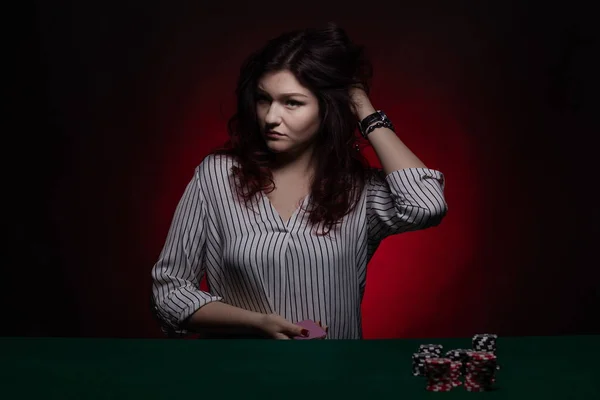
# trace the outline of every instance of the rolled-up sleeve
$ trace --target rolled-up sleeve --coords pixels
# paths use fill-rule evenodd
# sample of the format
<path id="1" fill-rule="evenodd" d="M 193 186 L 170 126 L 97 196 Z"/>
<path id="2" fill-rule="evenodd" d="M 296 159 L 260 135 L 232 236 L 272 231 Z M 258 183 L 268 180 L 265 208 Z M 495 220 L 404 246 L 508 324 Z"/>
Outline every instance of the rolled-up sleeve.
<path id="1" fill-rule="evenodd" d="M 445 179 L 442 172 L 426 168 L 408 168 L 391 172 L 387 177 L 382 169 L 373 169 L 367 184 L 367 194 L 366 205 L 369 241 L 377 243 L 391 235 L 428 228 L 439 225 L 447 212 L 447 206 L 444 195 Z"/>
<path id="2" fill-rule="evenodd" d="M 166 334 L 185 335 L 189 332 L 180 326 L 185 320 L 197 310 L 210 302 L 223 300 L 222 298 L 200 290 L 199 285 L 205 271 L 205 251 L 207 238 L 206 219 L 207 213 L 205 200 L 198 184 L 198 168 L 195 175 L 186 188 L 176 208 L 166 240 L 158 260 L 151 270 L 152 280 L 152 308 L 155 315 L 160 322 L 162 331 Z"/>

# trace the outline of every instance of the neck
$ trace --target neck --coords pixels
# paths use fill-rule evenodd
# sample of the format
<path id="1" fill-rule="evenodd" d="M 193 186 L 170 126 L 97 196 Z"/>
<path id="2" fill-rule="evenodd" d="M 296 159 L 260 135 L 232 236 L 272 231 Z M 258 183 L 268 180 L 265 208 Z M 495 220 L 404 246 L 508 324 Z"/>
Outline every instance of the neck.
<path id="1" fill-rule="evenodd" d="M 314 165 L 313 152 L 309 149 L 298 155 L 295 154 L 285 153 L 276 154 L 271 165 L 271 169 L 273 173 L 285 175 L 306 176 L 310 176 L 314 171 Z"/>

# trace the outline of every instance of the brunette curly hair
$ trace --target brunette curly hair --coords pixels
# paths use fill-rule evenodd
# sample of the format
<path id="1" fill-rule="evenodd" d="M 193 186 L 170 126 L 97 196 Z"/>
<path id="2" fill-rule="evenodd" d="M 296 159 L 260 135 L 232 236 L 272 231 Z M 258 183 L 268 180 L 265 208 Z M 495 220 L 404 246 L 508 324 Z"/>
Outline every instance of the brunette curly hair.
<path id="1" fill-rule="evenodd" d="M 359 150 L 359 144 L 365 145 L 366 141 L 357 133 L 357 121 L 352 109 L 349 88 L 360 85 L 369 94 L 372 67 L 365 54 L 364 47 L 352 43 L 346 32 L 334 23 L 329 23 L 323 28 L 312 28 L 287 32 L 267 42 L 265 46 L 250 55 L 242 65 L 236 89 L 237 111 L 228 121 L 229 140 L 210 154 L 230 155 L 240 164 L 231 168 L 235 177 L 238 196 L 243 199 L 247 207 L 258 191 L 274 191 L 275 185 L 269 166 L 274 159 L 274 155 L 267 146 L 260 131 L 256 108 L 256 92 L 259 79 L 267 72 L 289 70 L 300 83 L 314 93 L 319 102 L 320 126 L 314 149 L 315 173 L 311 188 L 311 200 L 309 205 L 309 221 L 313 227 L 322 224 L 323 232 L 315 234 L 325 236 L 340 223 L 342 218 L 355 208 L 369 176 L 374 171 Z"/>

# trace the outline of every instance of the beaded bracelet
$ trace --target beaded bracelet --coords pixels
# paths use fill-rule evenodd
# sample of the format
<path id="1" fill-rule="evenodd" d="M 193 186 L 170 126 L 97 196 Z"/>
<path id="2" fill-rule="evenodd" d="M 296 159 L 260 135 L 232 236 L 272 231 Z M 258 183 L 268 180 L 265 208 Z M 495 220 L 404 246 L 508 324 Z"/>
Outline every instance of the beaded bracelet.
<path id="1" fill-rule="evenodd" d="M 382 127 L 386 127 L 395 132 L 395 130 L 392 124 L 388 122 L 377 122 L 377 123 L 368 127 L 366 131 L 366 135 L 368 135 L 375 129 Z"/>

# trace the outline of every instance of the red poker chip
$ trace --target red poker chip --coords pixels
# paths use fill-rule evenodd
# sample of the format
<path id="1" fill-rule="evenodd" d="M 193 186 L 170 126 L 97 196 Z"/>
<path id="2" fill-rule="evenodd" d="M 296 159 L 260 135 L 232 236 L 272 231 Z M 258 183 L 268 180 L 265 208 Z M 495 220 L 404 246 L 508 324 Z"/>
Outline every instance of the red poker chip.
<path id="1" fill-rule="evenodd" d="M 495 377 L 491 376 L 480 376 L 472 375 L 469 375 L 465 376 L 465 381 L 484 382 L 490 381 L 495 379 Z"/>
<path id="2" fill-rule="evenodd" d="M 426 360 L 425 361 L 425 372 L 427 377 L 432 381 L 437 382 L 441 380 L 447 380 L 452 368 L 452 360 L 445 358 L 431 358 Z"/>
<path id="3" fill-rule="evenodd" d="M 472 359 L 483 360 L 497 359 L 496 355 L 490 352 L 480 351 L 474 351 L 468 353 Z"/>
<path id="4" fill-rule="evenodd" d="M 439 365 L 449 365 L 454 361 L 449 358 L 444 358 L 438 357 L 436 358 L 430 358 L 425 360 L 425 361 L 427 364 Z"/>
<path id="5" fill-rule="evenodd" d="M 439 392 L 451 391 L 453 388 L 454 387 L 450 384 L 446 384 L 442 385 L 428 385 L 426 386 L 426 390 L 430 391 Z"/>
<path id="6" fill-rule="evenodd" d="M 465 378 L 465 382 L 482 383 L 495 381 L 495 379 L 494 377 L 481 379 L 480 377 L 472 376 L 466 376 Z"/>
<path id="7" fill-rule="evenodd" d="M 480 369 L 468 369 L 466 375 L 472 374 L 473 375 L 494 375 L 496 370 L 492 368 L 484 368 Z"/>

